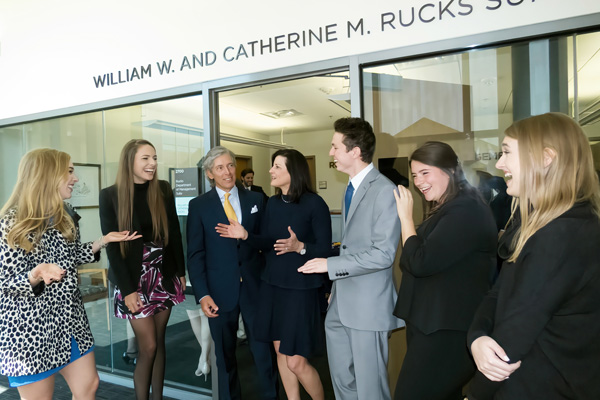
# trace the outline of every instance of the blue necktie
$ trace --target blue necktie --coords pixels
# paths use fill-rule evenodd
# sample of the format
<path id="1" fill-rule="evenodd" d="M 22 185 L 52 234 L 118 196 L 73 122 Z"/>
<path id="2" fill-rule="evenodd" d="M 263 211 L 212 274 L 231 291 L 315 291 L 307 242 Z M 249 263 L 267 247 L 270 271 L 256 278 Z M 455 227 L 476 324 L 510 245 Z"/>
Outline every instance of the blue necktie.
<path id="1" fill-rule="evenodd" d="M 347 187 L 347 189 L 345 195 L 345 219 L 347 219 L 347 217 L 350 206 L 354 191 L 354 188 L 351 181 Z"/>

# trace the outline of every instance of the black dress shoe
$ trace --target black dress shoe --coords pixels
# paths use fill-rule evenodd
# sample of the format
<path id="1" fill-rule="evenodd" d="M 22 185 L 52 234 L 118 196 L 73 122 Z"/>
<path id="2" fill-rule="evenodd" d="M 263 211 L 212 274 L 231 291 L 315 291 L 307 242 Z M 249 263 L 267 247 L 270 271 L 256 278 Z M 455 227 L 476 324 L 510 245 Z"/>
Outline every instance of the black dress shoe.
<path id="1" fill-rule="evenodd" d="M 131 365 L 136 365 L 137 357 L 137 353 L 130 353 L 129 353 L 125 352 L 122 354 L 122 358 L 126 364 Z M 130 354 L 133 356 L 131 357 L 130 358 Z"/>

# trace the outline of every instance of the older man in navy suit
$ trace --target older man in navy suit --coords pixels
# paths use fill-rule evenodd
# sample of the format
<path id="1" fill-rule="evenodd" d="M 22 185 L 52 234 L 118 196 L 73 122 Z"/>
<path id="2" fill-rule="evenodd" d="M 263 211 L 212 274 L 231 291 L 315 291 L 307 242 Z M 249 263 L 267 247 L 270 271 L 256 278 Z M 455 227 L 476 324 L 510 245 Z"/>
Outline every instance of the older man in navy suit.
<path id="1" fill-rule="evenodd" d="M 208 152 L 203 162 L 203 168 L 213 187 L 210 191 L 190 201 L 187 228 L 188 258 L 188 270 L 196 300 L 209 320 L 210 331 L 215 344 L 218 373 L 219 399 L 241 399 L 241 391 L 235 354 L 237 338 L 236 334 L 240 312 L 244 321 L 249 345 L 257 368 L 262 399 L 277 399 L 277 373 L 271 344 L 256 341 L 252 335 L 261 270 L 263 266 L 261 254 L 243 241 L 220 237 L 215 230 L 218 223 L 228 224 L 230 219 L 238 220 L 249 232 L 258 233 L 264 205 L 263 198 L 259 193 L 238 189 L 235 185 L 235 155 L 229 150 L 219 145 Z"/>

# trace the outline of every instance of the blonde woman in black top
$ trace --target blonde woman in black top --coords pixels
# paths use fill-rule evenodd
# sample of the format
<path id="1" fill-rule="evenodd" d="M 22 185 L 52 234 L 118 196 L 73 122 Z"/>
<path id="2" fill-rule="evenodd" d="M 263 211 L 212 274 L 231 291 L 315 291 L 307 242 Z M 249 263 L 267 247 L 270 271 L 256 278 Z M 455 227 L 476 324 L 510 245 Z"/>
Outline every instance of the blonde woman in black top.
<path id="1" fill-rule="evenodd" d="M 479 370 L 470 385 L 469 399 L 600 399 L 600 192 L 589 141 L 580 126 L 566 114 L 548 113 L 515 122 L 506 131 L 502 146 L 502 156 L 496 164 L 507 180 L 507 193 L 516 198 L 516 207 L 506 231 L 500 240 L 499 255 L 506 258 L 497 281 L 478 309 L 468 335 L 468 343 Z"/>

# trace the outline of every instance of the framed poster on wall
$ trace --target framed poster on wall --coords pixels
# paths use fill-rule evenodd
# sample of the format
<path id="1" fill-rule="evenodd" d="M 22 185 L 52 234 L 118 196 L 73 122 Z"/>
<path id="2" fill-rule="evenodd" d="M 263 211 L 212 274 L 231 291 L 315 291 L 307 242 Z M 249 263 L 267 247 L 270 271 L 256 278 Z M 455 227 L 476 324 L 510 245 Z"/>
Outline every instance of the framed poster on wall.
<path id="1" fill-rule="evenodd" d="M 99 194 L 101 187 L 101 164 L 89 164 L 73 163 L 75 169 L 74 173 L 78 177 L 79 181 L 75 183 L 73 190 L 71 199 L 68 201 L 76 208 L 93 208 L 99 206 Z"/>

